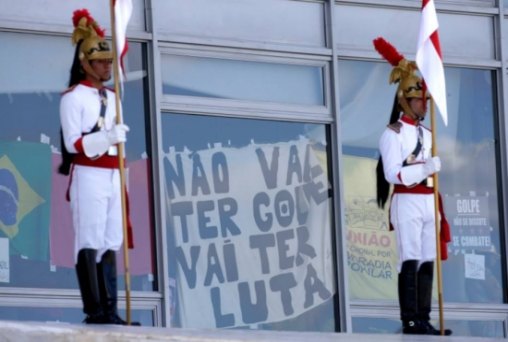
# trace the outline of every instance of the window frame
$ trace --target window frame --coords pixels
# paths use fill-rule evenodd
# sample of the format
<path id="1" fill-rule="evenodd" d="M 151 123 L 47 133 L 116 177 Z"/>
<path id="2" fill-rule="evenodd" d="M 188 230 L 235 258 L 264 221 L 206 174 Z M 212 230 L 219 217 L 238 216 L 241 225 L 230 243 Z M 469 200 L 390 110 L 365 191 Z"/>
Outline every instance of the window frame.
<path id="1" fill-rule="evenodd" d="M 175 112 L 219 115 L 237 117 L 249 117 L 296 121 L 333 122 L 332 114 L 330 80 L 330 57 L 317 55 L 310 57 L 299 54 L 290 54 L 276 53 L 264 54 L 254 51 L 212 48 L 192 49 L 176 44 L 168 44 L 160 43 L 160 56 L 169 55 L 196 57 L 251 62 L 258 62 L 317 67 L 322 68 L 324 105 L 307 105 L 287 104 L 259 101 L 224 99 L 216 99 L 199 97 L 161 94 L 161 112 Z"/>

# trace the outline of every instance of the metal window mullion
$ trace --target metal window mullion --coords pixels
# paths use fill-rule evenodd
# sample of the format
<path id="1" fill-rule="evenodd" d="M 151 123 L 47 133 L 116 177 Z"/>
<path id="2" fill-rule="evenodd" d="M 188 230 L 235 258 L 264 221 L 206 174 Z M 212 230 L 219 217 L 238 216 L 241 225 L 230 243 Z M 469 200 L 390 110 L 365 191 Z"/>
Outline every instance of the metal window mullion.
<path id="1" fill-rule="evenodd" d="M 282 53 L 292 53 L 312 55 L 326 55 L 332 53 L 328 49 L 316 46 L 304 46 L 269 43 L 234 41 L 218 38 L 205 38 L 193 36 L 181 35 L 175 35 L 167 33 L 159 33 L 159 39 L 161 44 L 176 45 L 187 45 L 191 44 L 196 47 L 214 49 L 234 49 L 256 51 L 259 53 L 272 53 L 276 51 Z"/>
<path id="2" fill-rule="evenodd" d="M 508 209 L 506 205 L 508 202 L 508 192 L 506 188 L 506 184 L 508 179 L 508 121 L 506 117 L 508 110 L 508 54 L 508 42 L 503 43 L 508 37 L 505 36 L 505 31 L 504 27 L 507 25 L 504 13 L 504 0 L 499 0 L 498 4 L 499 8 L 496 42 L 498 45 L 499 59 L 501 63 L 501 68 L 498 74 L 500 76 L 497 81 L 498 88 L 497 91 L 498 110 L 499 135 L 500 143 L 499 141 L 501 171 L 499 180 L 502 200 L 502 227 L 508 227 Z M 500 234 L 504 236 L 502 250 L 506 261 L 506 255 L 508 248 L 508 233 L 500 229 Z M 505 261 L 503 266 L 503 289 L 506 289 L 508 269 L 508 263 Z M 503 295 L 505 304 L 508 299 L 506 291 Z M 506 321 L 505 323 L 505 338 L 506 336 Z"/>
<path id="3" fill-rule="evenodd" d="M 159 44 L 160 50 L 162 55 L 171 55 L 221 59 L 226 60 L 257 62 L 276 63 L 317 66 L 322 66 L 330 60 L 331 51 L 327 49 L 321 50 L 321 53 L 307 54 L 288 52 L 271 51 L 271 52 L 252 50 L 224 48 L 205 46 L 198 47 L 187 44 L 177 44 L 164 42 Z"/>
<path id="4" fill-rule="evenodd" d="M 150 123 L 150 131 L 152 160 L 153 204 L 156 244 L 156 252 L 158 289 L 162 296 L 161 302 L 162 306 L 161 314 L 156 317 L 158 323 L 165 327 L 170 327 L 170 295 L 167 251 L 166 224 L 166 204 L 164 196 L 164 190 L 161 185 L 164 184 L 162 175 L 164 174 L 162 157 L 159 153 L 162 149 L 161 115 L 162 83 L 160 61 L 160 53 L 158 43 L 157 25 L 154 13 L 154 9 L 156 1 L 150 0 L 145 0 L 145 12 L 147 31 L 151 31 L 152 35 L 152 39 L 148 44 L 148 57 L 147 55 L 148 66 Z"/>
<path id="5" fill-rule="evenodd" d="M 335 234 L 336 283 L 337 287 L 340 332 L 352 332 L 352 323 L 349 305 L 348 275 L 347 268 L 347 243 L 345 226 L 345 209 L 343 183 L 342 182 L 344 172 L 342 166 L 342 140 L 340 126 L 340 106 L 338 80 L 339 76 L 338 69 L 338 49 L 336 39 L 334 32 L 334 26 L 338 24 L 335 19 L 335 0 L 328 0 L 326 4 L 327 16 L 325 21 L 327 42 L 332 50 L 332 56 L 330 72 L 331 98 L 331 105 L 333 121 L 334 122 L 331 126 L 331 149 L 332 153 L 331 158 L 332 165 L 333 197 L 333 206 Z"/>

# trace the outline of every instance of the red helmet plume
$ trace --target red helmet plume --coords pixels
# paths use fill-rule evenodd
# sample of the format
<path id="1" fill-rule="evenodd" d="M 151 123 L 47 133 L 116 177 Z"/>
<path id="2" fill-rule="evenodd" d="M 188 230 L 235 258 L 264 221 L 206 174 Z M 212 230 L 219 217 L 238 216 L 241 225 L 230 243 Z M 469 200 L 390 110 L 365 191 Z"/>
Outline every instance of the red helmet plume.
<path id="1" fill-rule="evenodd" d="M 403 55 L 399 53 L 395 47 L 388 42 L 383 37 L 379 37 L 373 40 L 373 43 L 376 50 L 381 56 L 393 66 L 393 68 L 390 74 L 389 83 L 398 83 L 397 95 L 399 104 L 407 114 L 411 112 L 406 98 L 421 98 L 425 101 L 427 97 L 426 87 L 421 78 L 416 74 L 417 66 L 415 62 L 407 60 Z"/>
<path id="2" fill-rule="evenodd" d="M 397 51 L 396 48 L 383 38 L 379 37 L 375 39 L 374 38 L 373 43 L 375 48 L 378 53 L 394 67 L 398 65 L 400 61 L 404 59 L 404 56 Z"/>
<path id="3" fill-rule="evenodd" d="M 104 38 L 105 34 L 105 30 L 101 28 L 95 20 L 91 15 L 87 9 L 80 9 L 73 12 L 72 22 L 75 29 L 79 26 L 84 26 L 93 28 L 96 33 L 99 37 Z"/>
<path id="4" fill-rule="evenodd" d="M 71 39 L 73 44 L 79 44 L 79 59 L 82 61 L 90 61 L 96 59 L 112 59 L 113 56 L 108 44 L 104 38 L 105 31 L 102 29 L 91 15 L 87 9 L 80 9 L 73 12 L 72 20 L 74 27 Z"/>

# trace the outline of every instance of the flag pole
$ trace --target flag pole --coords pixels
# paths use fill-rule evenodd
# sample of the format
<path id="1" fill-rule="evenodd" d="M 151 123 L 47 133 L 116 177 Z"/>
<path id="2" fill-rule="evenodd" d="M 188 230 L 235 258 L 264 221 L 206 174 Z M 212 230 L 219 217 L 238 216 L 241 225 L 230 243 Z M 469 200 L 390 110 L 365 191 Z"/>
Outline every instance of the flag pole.
<path id="1" fill-rule="evenodd" d="M 121 200 L 122 216 L 123 238 L 123 248 L 124 266 L 125 270 L 124 275 L 125 281 L 126 303 L 126 319 L 127 325 L 131 325 L 130 291 L 130 276 L 129 265 L 128 242 L 127 217 L 126 202 L 126 190 L 124 164 L 124 143 L 118 143 L 118 158 L 119 164 L 120 184 Z M 122 118 L 120 110 L 121 107 L 120 98 L 119 71 L 118 56 L 116 40 L 116 22 L 114 10 L 114 0 L 110 0 L 110 12 L 112 36 L 113 64 L 114 83 L 116 111 L 116 124 L 122 124 Z"/>
<path id="2" fill-rule="evenodd" d="M 439 312 L 440 334 L 444 335 L 443 303 L 442 288 L 441 252 L 440 233 L 440 220 L 441 220 L 439 212 L 439 192 L 438 173 L 433 173 L 434 197 L 435 225 L 436 241 L 435 239 L 437 253 L 436 258 L 436 263 L 438 292 Z M 437 156 L 436 130 L 435 107 L 433 98 L 431 96 L 430 103 L 431 122 L 432 140 L 432 156 Z"/>

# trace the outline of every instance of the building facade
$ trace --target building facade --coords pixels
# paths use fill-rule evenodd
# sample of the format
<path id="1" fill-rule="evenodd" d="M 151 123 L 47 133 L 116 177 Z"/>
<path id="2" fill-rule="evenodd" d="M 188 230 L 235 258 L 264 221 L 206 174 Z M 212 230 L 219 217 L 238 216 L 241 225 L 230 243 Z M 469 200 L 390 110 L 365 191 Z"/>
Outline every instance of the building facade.
<path id="1" fill-rule="evenodd" d="M 133 0 L 134 10 L 128 29 L 129 50 L 122 103 L 125 121 L 130 127 L 126 150 L 135 248 L 129 254 L 132 317 L 146 326 L 202 328 L 239 328 L 277 330 L 400 333 L 396 280 L 396 253 L 393 233 L 388 230 L 388 213 L 376 207 L 375 173 L 379 138 L 388 121 L 396 88 L 388 83 L 391 67 L 374 51 L 372 40 L 382 35 L 410 60 L 414 59 L 420 16 L 420 0 L 214 0 Z M 65 194 L 69 180 L 55 171 L 60 161 L 59 99 L 67 84 L 74 50 L 70 40 L 73 10 L 86 7 L 110 35 L 109 2 L 94 0 L 76 2 L 19 0 L 0 0 L 0 115 L 0 319 L 79 322 L 83 319 L 73 257 L 73 230 Z M 506 291 L 507 155 L 507 113 L 508 0 L 435 0 L 446 76 L 449 123 L 446 127 L 437 116 L 437 143 L 443 166 L 438 178 L 452 235 L 448 260 L 441 264 L 445 322 L 457 335 L 507 337 L 508 311 Z M 438 318 L 438 304 L 434 300 L 433 318 Z M 118 280 L 124 290 L 123 270 Z"/>

